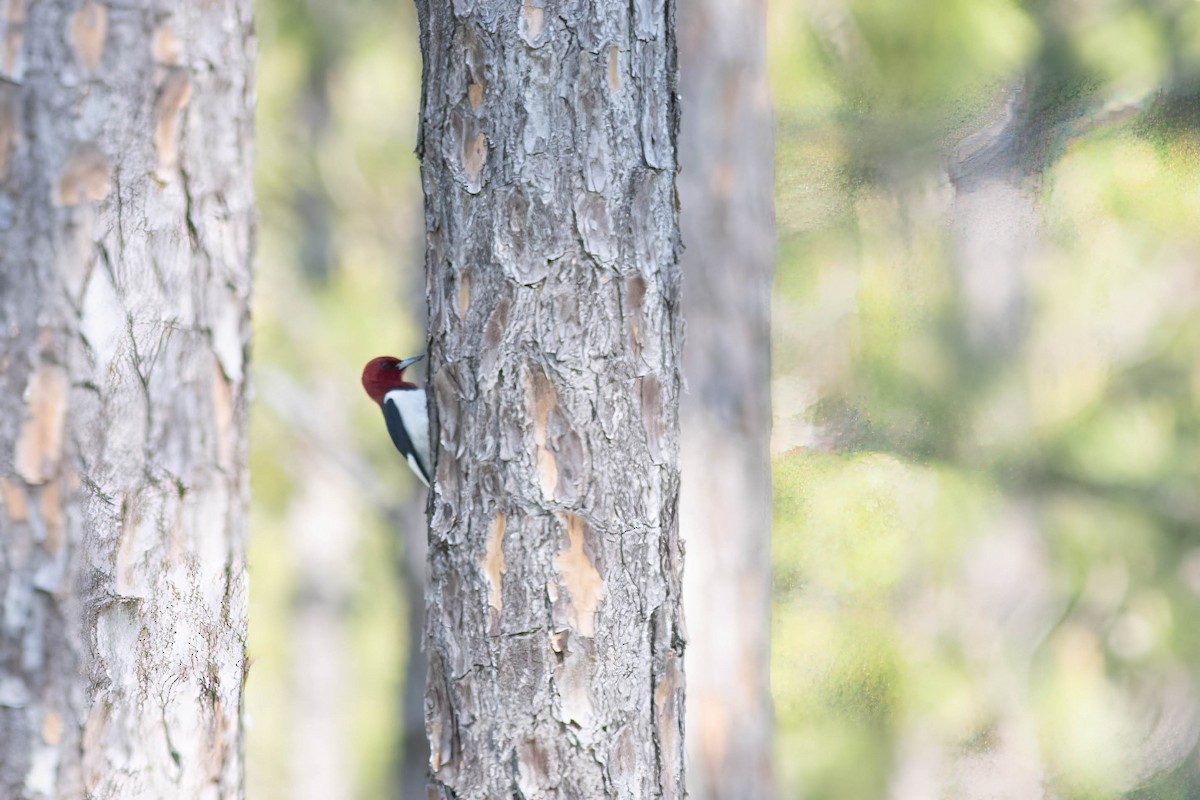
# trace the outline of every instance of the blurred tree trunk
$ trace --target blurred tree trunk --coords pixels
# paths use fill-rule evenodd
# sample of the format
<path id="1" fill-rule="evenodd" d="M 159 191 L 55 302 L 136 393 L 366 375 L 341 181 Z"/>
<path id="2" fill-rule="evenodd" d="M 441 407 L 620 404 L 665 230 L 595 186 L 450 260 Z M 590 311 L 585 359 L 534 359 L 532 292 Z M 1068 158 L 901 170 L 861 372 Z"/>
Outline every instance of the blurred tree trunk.
<path id="1" fill-rule="evenodd" d="M 682 111 L 679 182 L 684 274 L 683 307 L 688 330 L 683 362 L 687 391 L 682 400 L 682 461 L 681 514 L 688 559 L 683 591 L 689 621 L 688 704 L 689 795 L 697 800 L 753 800 L 771 795 L 771 735 L 773 722 L 769 678 L 771 554 L 770 381 L 770 297 L 774 259 L 773 120 L 766 77 L 766 4 L 760 0 L 688 0 L 681 8 L 680 48 Z"/>
<path id="2" fill-rule="evenodd" d="M 0 798 L 233 797 L 241 796 L 241 704 L 245 665 L 246 357 L 252 239 L 252 38 L 249 0 L 162 5 L 145 2 L 115 4 L 0 1 L 0 597 Z"/>
<path id="3" fill-rule="evenodd" d="M 580 5 L 479 1 L 418 3 L 425 62 L 421 154 L 426 207 L 432 382 L 436 399 L 436 478 L 430 500 L 430 586 L 427 598 L 427 726 L 431 748 L 431 797 L 683 798 L 681 559 L 678 520 L 679 284 L 675 195 L 676 70 L 673 5 L 595 0 Z"/>
<path id="4" fill-rule="evenodd" d="M 424 700 L 427 675 L 427 661 L 424 649 L 425 595 L 427 589 L 426 568 L 428 555 L 426 519 L 415 499 L 405 503 L 390 516 L 394 529 L 403 530 L 403 544 L 397 565 L 404 593 L 407 619 L 404 674 L 399 701 L 400 721 L 399 743 L 400 749 L 396 763 L 396 780 L 401 800 L 424 797 L 427 781 L 429 748 L 424 725 Z"/>
<path id="5" fill-rule="evenodd" d="M 352 555 L 361 538 L 346 476 L 318 453 L 314 453 L 297 468 L 297 486 L 288 515 L 287 528 L 297 575 L 289 640 L 291 679 L 295 695 L 291 724 L 291 781 L 287 796 L 292 800 L 350 800 L 358 783 L 350 715 L 353 682 L 346 620 L 357 578 Z"/>

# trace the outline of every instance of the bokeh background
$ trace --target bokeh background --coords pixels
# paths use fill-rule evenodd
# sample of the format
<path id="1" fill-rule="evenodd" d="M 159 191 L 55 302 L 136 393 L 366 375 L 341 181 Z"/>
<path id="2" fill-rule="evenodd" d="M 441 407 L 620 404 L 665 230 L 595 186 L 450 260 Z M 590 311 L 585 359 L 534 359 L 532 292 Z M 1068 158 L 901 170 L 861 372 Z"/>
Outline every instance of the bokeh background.
<path id="1" fill-rule="evenodd" d="M 775 472 L 773 679 L 778 797 L 840 800 L 931 797 L 1200 798 L 1200 692 L 1200 3 L 1186 0 L 775 0 L 766 7 L 776 131 L 777 268 L 773 304 Z M 405 0 L 260 0 L 258 77 L 260 252 L 255 308 L 256 395 L 252 415 L 251 659 L 247 691 L 249 795 L 257 799 L 399 797 L 411 612 L 405 592 L 422 526 L 419 488 L 396 456 L 357 380 L 362 363 L 376 354 L 406 355 L 423 349 L 422 202 L 414 153 L 420 74 L 414 8 Z"/>

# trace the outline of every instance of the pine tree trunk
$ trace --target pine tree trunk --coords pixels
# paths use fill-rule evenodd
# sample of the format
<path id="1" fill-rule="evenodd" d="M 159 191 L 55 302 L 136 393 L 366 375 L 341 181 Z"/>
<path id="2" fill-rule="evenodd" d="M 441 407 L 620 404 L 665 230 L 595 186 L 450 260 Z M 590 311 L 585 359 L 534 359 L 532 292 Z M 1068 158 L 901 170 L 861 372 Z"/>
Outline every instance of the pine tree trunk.
<path id="1" fill-rule="evenodd" d="M 689 330 L 682 363 L 688 390 L 682 400 L 682 461 L 681 514 L 688 556 L 684 595 L 690 625 L 687 716 L 690 796 L 695 800 L 761 800 L 771 795 L 771 746 L 773 722 L 770 686 L 771 495 L 770 302 L 774 260 L 773 119 L 766 77 L 766 4 L 760 0 L 687 0 L 680 7 L 680 46 L 682 110 L 679 190 L 682 207 L 684 314 Z"/>
<path id="2" fill-rule="evenodd" d="M 673 5 L 649 2 L 512 3 L 495 0 L 419 1 L 424 68 L 421 157 L 425 189 L 436 478 L 430 500 L 430 587 L 427 599 L 427 726 L 431 747 L 431 796 L 445 798 L 683 798 L 681 555 L 678 524 L 679 240 L 674 190 L 676 113 Z"/>
<path id="3" fill-rule="evenodd" d="M 0 0 L 0 598 L 0 798 L 212 798 L 241 796 L 241 703 L 245 661 L 245 377 L 252 226 L 252 42 L 249 0 L 162 4 Z"/>

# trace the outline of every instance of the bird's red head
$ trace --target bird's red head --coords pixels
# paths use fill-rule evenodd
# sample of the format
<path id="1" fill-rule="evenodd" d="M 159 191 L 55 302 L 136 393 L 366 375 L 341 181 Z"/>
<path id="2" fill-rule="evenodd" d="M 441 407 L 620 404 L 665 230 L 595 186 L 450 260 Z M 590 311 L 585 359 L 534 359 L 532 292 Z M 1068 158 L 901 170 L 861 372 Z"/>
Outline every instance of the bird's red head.
<path id="1" fill-rule="evenodd" d="M 416 385 L 404 380 L 404 372 L 407 367 L 423 358 L 423 355 L 417 355 L 403 360 L 388 356 L 374 358 L 365 365 L 362 375 L 362 384 L 368 395 L 377 403 L 382 403 L 385 395 L 391 390 L 399 388 L 412 388 Z"/>

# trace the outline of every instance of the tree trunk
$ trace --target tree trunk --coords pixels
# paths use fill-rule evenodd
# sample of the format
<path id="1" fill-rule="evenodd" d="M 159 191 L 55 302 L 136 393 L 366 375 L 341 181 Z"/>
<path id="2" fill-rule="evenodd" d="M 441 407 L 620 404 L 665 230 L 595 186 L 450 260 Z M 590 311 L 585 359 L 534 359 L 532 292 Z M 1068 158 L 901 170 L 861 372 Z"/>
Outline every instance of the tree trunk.
<path id="1" fill-rule="evenodd" d="M 421 157 L 425 194 L 436 475 L 430 501 L 430 587 L 427 599 L 427 730 L 430 739 L 431 796 L 445 798 L 683 798 L 681 555 L 678 526 L 679 244 L 674 188 L 677 113 L 672 3 L 511 3 L 491 0 L 419 1 L 424 65 Z"/>
<path id="2" fill-rule="evenodd" d="M 252 39 L 249 0 L 179 4 L 173 12 L 156 3 L 0 2 L 0 504 L 0 798 L 240 797 L 242 771 L 240 713 L 245 663 L 245 368 L 252 246 Z"/>
<path id="3" fill-rule="evenodd" d="M 688 391 L 682 399 L 682 461 L 681 514 L 689 556 L 683 592 L 690 624 L 687 710 L 690 796 L 696 800 L 760 800 L 771 795 L 771 735 L 773 723 L 769 676 L 771 556 L 770 379 L 770 296 L 774 260 L 773 121 L 766 78 L 765 3 L 760 0 L 690 0 L 682 6 L 680 40 L 682 116 L 680 143 L 684 289 L 683 304 L 688 331 L 683 364 Z"/>

